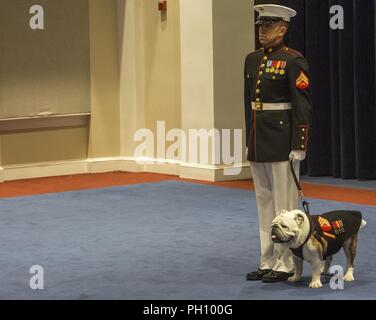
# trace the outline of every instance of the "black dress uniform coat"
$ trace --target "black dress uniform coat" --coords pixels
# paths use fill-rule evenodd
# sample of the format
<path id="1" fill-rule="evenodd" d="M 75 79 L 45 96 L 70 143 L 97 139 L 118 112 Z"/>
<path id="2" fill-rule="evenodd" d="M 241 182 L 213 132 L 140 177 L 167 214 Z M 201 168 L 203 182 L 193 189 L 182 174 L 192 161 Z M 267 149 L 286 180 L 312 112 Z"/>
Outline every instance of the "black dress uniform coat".
<path id="1" fill-rule="evenodd" d="M 277 47 L 269 49 L 261 49 L 248 55 L 245 60 L 244 77 L 245 81 L 244 90 L 244 97 L 246 125 L 246 144 L 248 148 L 248 160 L 254 162 L 271 162 L 288 161 L 291 150 L 307 150 L 312 114 L 312 107 L 310 89 L 310 78 L 307 61 L 300 53 L 281 44 Z M 292 110 L 263 110 L 263 103 L 291 103 Z M 252 110 L 252 102 L 256 103 L 258 110 Z"/>

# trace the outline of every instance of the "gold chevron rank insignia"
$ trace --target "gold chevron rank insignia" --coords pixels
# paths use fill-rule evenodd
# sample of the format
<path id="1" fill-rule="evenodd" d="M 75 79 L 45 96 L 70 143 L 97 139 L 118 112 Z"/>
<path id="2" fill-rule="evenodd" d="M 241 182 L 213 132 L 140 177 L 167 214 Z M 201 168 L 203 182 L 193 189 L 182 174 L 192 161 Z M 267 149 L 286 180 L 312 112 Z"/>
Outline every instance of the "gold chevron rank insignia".
<path id="1" fill-rule="evenodd" d="M 332 226 L 331 226 L 329 221 L 326 219 L 322 217 L 319 217 L 318 221 L 323 231 L 327 232 L 331 230 L 332 230 Z"/>
<path id="2" fill-rule="evenodd" d="M 305 73 L 302 70 L 301 72 L 297 79 L 296 80 L 296 87 L 299 89 L 307 89 L 309 86 L 309 80 Z"/>

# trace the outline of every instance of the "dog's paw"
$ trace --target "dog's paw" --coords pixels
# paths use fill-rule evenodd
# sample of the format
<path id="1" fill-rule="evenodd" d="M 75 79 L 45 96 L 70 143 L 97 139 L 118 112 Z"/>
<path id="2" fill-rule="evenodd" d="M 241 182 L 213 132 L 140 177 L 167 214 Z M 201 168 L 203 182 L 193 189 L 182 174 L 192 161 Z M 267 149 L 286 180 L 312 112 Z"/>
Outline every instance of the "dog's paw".
<path id="1" fill-rule="evenodd" d="M 322 284 L 320 280 L 315 280 L 317 281 L 311 281 L 309 285 L 310 288 L 314 288 L 314 289 L 318 288 L 322 288 Z"/>
<path id="2" fill-rule="evenodd" d="M 343 279 L 343 280 L 347 282 L 351 282 L 355 280 L 353 274 L 351 273 L 346 273 L 346 274 Z"/>
<path id="3" fill-rule="evenodd" d="M 289 278 L 288 279 L 289 282 L 298 282 L 302 279 L 300 278 L 302 277 L 295 275 Z"/>

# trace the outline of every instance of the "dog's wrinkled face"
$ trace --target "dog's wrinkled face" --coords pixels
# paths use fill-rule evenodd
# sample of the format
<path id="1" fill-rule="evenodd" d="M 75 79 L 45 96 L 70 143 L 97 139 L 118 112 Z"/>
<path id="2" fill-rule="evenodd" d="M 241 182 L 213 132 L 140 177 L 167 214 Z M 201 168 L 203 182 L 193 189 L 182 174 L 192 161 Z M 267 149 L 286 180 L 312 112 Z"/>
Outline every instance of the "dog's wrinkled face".
<path id="1" fill-rule="evenodd" d="M 283 210 L 281 214 L 274 219 L 271 226 L 271 233 L 272 241 L 275 243 L 283 244 L 289 247 L 294 245 L 296 241 L 300 236 L 305 219 L 304 218 L 304 214 L 299 210 L 290 211 L 290 212 Z"/>

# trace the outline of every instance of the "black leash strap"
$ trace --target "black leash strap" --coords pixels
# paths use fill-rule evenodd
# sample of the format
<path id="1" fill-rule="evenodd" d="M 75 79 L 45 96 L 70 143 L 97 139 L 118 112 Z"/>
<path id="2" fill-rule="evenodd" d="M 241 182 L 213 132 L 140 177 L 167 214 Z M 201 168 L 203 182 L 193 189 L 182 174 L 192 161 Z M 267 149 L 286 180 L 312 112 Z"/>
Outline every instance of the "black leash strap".
<path id="1" fill-rule="evenodd" d="M 302 205 L 304 210 L 307 215 L 310 215 L 309 204 L 305 199 L 304 195 L 302 191 L 302 188 L 297 177 L 293 167 L 293 160 L 291 160 L 290 163 L 290 167 L 294 181 L 298 190 L 302 201 Z"/>

